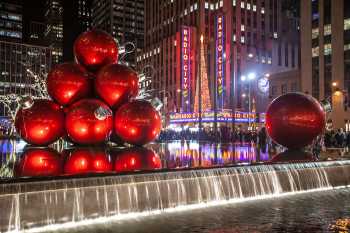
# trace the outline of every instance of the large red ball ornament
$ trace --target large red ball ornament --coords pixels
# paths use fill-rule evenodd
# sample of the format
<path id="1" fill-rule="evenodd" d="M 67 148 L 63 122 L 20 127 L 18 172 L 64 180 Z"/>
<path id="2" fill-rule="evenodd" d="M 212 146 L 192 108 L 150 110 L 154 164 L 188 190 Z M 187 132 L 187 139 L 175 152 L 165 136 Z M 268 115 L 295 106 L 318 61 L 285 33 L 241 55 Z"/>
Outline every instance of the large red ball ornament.
<path id="1" fill-rule="evenodd" d="M 95 81 L 95 91 L 112 109 L 116 109 L 123 104 L 127 102 L 132 98 L 136 97 L 138 93 L 138 76 L 136 72 L 126 66 L 117 64 L 113 64 L 105 67 L 99 72 Z"/>
<path id="2" fill-rule="evenodd" d="M 49 94 L 55 101 L 61 105 L 69 105 L 81 99 L 86 98 L 92 93 L 92 80 L 89 75 L 83 67 L 77 64 L 71 63 L 64 63 L 59 65 L 58 65 L 48 74 L 47 83 L 47 89 Z"/>
<path id="3" fill-rule="evenodd" d="M 143 145 L 148 143 L 156 139 L 160 132 L 161 128 L 161 117 L 157 110 L 148 102 L 143 100 L 136 100 L 122 106 L 116 111 L 115 115 L 114 124 L 114 128 L 115 132 L 121 139 L 130 144 L 137 145 Z"/>
<path id="4" fill-rule="evenodd" d="M 41 146 L 45 146 L 51 144 L 61 137 L 64 133 L 64 115 L 63 111 L 60 106 L 53 102 L 49 100 L 35 100 L 32 104 L 28 105 L 24 104 L 22 108 L 17 112 L 15 120 L 15 126 L 17 131 L 24 140 L 30 144 L 35 145 Z"/>
<path id="5" fill-rule="evenodd" d="M 269 136 L 277 143 L 285 147 L 292 149 L 304 147 L 312 143 L 312 142 L 323 130 L 325 126 L 325 113 L 321 105 L 311 96 L 299 93 L 290 93 L 279 97 L 270 104 L 266 113 L 266 126 Z"/>
<path id="6" fill-rule="evenodd" d="M 117 172 L 122 172 L 143 171 L 150 171 L 158 169 L 161 169 L 161 160 L 157 154 L 152 150 L 147 148 L 139 147 L 129 148 L 115 153 L 116 158 L 114 164 L 114 170 Z"/>
<path id="7" fill-rule="evenodd" d="M 77 39 L 74 44 L 74 52 L 76 61 L 92 72 L 95 72 L 99 70 L 104 66 L 110 64 L 117 63 L 118 57 L 118 47 L 117 43 L 112 36 L 105 32 L 105 31 L 95 29 L 82 33 Z"/>
<path id="8" fill-rule="evenodd" d="M 17 177 L 28 177 L 57 176 L 61 175 L 62 169 L 62 160 L 58 152 L 50 148 L 30 148 L 25 150 L 21 158 L 16 166 L 15 172 Z"/>
<path id="9" fill-rule="evenodd" d="M 87 174 L 92 173 L 104 173 L 111 172 L 113 167 L 111 159 L 108 153 L 102 148 L 76 148 L 78 149 L 64 151 L 65 158 L 64 170 L 64 174 L 67 175 Z"/>
<path id="10" fill-rule="evenodd" d="M 78 144 L 88 145 L 95 144 L 100 144 L 104 142 L 109 138 L 111 133 L 112 133 L 113 123 L 112 111 L 110 110 L 108 106 L 101 101 L 94 99 L 84 99 L 74 104 L 67 110 L 65 123 L 66 129 L 68 135 L 72 141 Z"/>

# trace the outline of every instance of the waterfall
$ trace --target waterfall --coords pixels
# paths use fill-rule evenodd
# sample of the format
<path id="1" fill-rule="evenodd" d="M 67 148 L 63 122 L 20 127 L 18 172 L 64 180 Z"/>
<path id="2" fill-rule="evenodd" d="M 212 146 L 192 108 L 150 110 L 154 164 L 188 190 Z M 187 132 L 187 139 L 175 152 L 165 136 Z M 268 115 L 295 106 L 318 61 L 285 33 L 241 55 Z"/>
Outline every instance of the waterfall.
<path id="1" fill-rule="evenodd" d="M 268 165 L 244 166 L 196 170 L 187 170 L 116 176 L 34 182 L 0 185 L 0 204 L 1 208 L 0 227 L 0 232 L 25 230 L 41 227 L 52 227 L 72 226 L 78 224 L 94 223 L 102 220 L 107 221 L 113 219 L 123 218 L 123 216 L 135 216 L 216 205 L 277 196 L 302 192 L 322 190 L 348 186 L 350 182 L 350 161 Z"/>

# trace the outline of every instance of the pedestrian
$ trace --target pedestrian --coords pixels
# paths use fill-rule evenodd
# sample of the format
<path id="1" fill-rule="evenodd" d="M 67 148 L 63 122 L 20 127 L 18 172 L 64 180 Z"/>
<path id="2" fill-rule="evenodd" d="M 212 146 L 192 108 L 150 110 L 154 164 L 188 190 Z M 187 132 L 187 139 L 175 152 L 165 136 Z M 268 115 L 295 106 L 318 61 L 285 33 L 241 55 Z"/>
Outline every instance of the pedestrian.
<path id="1" fill-rule="evenodd" d="M 263 153 L 266 153 L 267 137 L 266 128 L 264 127 L 262 127 L 259 132 L 258 135 L 258 144 L 261 149 Z"/>

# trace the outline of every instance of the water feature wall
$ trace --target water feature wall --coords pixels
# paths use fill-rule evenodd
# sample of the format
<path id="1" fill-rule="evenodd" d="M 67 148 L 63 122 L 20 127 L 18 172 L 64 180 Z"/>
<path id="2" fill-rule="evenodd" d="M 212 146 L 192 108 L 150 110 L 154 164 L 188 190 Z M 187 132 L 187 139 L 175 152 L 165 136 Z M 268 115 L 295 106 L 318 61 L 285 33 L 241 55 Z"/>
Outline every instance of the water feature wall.
<path id="1" fill-rule="evenodd" d="M 0 232 L 23 230 L 63 224 L 72 225 L 100 219 L 107 219 L 118 216 L 132 216 L 138 213 L 152 213 L 194 207 L 204 207 L 208 205 L 248 200 L 254 198 L 277 196 L 289 193 L 296 193 L 302 191 L 319 190 L 350 185 L 350 160 L 340 162 L 328 162 L 280 165 L 265 165 L 185 171 L 167 172 L 106 177 L 59 180 L 51 181 L 17 183 L 0 185 Z"/>

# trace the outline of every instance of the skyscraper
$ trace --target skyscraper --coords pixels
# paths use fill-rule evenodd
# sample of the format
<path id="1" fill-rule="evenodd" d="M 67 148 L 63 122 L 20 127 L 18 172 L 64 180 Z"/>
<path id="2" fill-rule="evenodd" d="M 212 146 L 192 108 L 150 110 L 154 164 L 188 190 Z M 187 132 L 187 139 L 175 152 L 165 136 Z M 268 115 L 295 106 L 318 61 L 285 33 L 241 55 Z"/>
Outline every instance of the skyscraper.
<path id="1" fill-rule="evenodd" d="M 0 41 L 0 95 L 6 96 L 10 94 L 25 95 L 29 95 L 34 94 L 36 90 L 33 88 L 34 80 L 27 71 L 29 68 L 34 74 L 38 75 L 49 72 L 51 65 L 51 50 L 47 47 L 35 46 L 21 43 L 17 43 L 4 41 Z M 1 102 L 0 107 L 0 117 L 9 115 L 7 110 Z"/>
<path id="2" fill-rule="evenodd" d="M 159 90 L 161 100 L 166 95 L 170 106 L 167 111 L 175 111 L 181 113 L 189 113 L 194 111 L 195 97 L 198 88 L 197 79 L 204 73 L 208 74 L 211 106 L 213 110 L 223 111 L 234 108 L 244 111 L 251 111 L 264 112 L 268 101 L 268 88 L 259 88 L 259 81 L 266 74 L 291 70 L 298 68 L 298 24 L 292 20 L 286 22 L 282 8 L 282 1 L 278 0 L 201 0 L 187 1 L 150 0 L 145 2 L 145 49 L 137 58 L 139 68 L 150 64 L 154 69 L 152 88 Z M 201 62 L 200 47 L 204 43 L 205 61 Z M 251 96 L 253 107 L 249 109 L 248 99 L 241 96 Z M 242 82 L 241 76 L 252 77 L 251 82 Z M 207 72 L 202 71 L 203 62 L 206 67 Z"/>
<path id="3" fill-rule="evenodd" d="M 2 0 L 0 3 L 0 40 L 15 41 L 21 41 L 23 37 L 23 31 L 22 33 L 23 25 L 23 18 L 22 1 L 20 0 Z"/>
<path id="4" fill-rule="evenodd" d="M 334 128 L 346 127 L 350 131 L 350 113 L 348 95 L 350 91 L 350 1 L 346 0 L 309 0 L 307 1 L 302 1 L 301 14 L 301 90 L 310 94 L 320 100 L 329 100 L 333 106 L 333 110 L 329 124 L 333 124 Z"/>
<path id="5" fill-rule="evenodd" d="M 115 37 L 118 41 L 120 45 L 130 42 L 134 44 L 135 48 L 135 52 L 127 55 L 126 60 L 131 66 L 135 67 L 136 63 L 136 55 L 140 52 L 143 47 L 144 43 L 143 41 L 144 37 L 144 2 L 147 2 L 147 0 L 94 0 L 92 6 L 92 26 L 106 31 Z M 134 46 L 128 45 L 126 49 L 132 48 Z"/>
<path id="6" fill-rule="evenodd" d="M 48 45 L 48 46 L 52 48 L 52 60 L 55 65 L 63 60 L 63 8 L 61 0 L 46 0 L 45 13 L 46 22 L 45 39 Z"/>
<path id="7" fill-rule="evenodd" d="M 66 61 L 73 60 L 73 45 L 75 40 L 81 33 L 86 31 L 91 28 L 91 8 L 92 0 L 79 0 L 75 1 L 67 0 L 63 2 L 63 34 L 63 59 Z"/>

